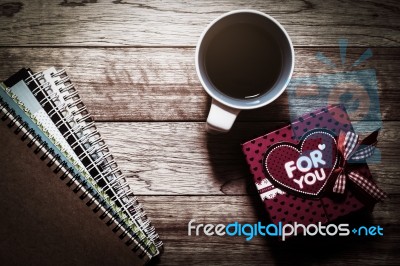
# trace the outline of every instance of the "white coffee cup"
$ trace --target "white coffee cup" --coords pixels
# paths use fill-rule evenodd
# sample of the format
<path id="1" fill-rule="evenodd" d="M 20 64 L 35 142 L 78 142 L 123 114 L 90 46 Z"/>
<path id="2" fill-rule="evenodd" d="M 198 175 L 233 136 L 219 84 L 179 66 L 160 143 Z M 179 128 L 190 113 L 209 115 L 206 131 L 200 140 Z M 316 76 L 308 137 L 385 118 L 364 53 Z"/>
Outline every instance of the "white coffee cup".
<path id="1" fill-rule="evenodd" d="M 212 98 L 212 102 L 207 121 L 207 131 L 211 133 L 222 133 L 230 130 L 237 116 L 241 110 L 255 109 L 269 104 L 281 95 L 289 83 L 294 67 L 294 49 L 289 36 L 285 30 L 274 18 L 261 12 L 253 10 L 236 10 L 222 15 L 209 24 L 201 35 L 196 48 L 195 62 L 197 74 L 203 87 Z M 242 60 L 248 63 L 253 61 L 246 60 L 247 53 L 254 58 L 250 59 L 258 62 L 257 51 L 259 51 L 262 58 L 275 57 L 275 61 L 262 65 L 266 68 L 265 75 L 266 79 L 269 71 L 274 74 L 274 82 L 270 80 L 270 85 L 265 88 L 260 88 L 263 92 L 252 96 L 238 97 L 230 95 L 230 90 L 218 88 L 219 84 L 231 84 L 235 85 L 241 82 L 239 75 L 228 75 L 234 71 L 240 71 L 240 68 L 232 67 L 231 61 Z M 220 60 L 210 57 L 218 45 L 230 49 L 235 58 L 227 57 L 226 64 Z M 266 45 L 265 52 L 262 43 L 246 43 L 248 34 L 244 27 L 250 27 L 255 29 L 254 36 L 250 35 L 249 42 L 260 39 L 275 44 L 275 46 Z M 217 57 L 221 54 L 228 56 L 229 52 L 222 49 L 220 53 L 214 53 Z M 224 73 L 225 77 L 221 78 L 216 74 L 211 75 L 211 68 L 216 73 Z M 228 38 L 239 38 L 237 43 L 230 43 Z M 244 69 L 253 68 L 259 66 L 249 63 Z M 236 58 L 235 48 L 240 52 L 241 58 Z M 263 76 L 256 70 L 258 79 L 263 80 Z M 227 45 L 218 42 L 218 40 L 227 41 Z M 249 47 L 249 49 L 239 50 L 243 47 Z M 240 35 L 246 35 L 242 41 Z M 243 77 L 246 81 L 246 72 Z M 251 81 L 252 75 L 247 78 Z M 253 87 L 257 89 L 258 83 Z M 237 47 L 234 45 L 243 45 Z M 237 28 L 237 36 L 235 31 Z"/>

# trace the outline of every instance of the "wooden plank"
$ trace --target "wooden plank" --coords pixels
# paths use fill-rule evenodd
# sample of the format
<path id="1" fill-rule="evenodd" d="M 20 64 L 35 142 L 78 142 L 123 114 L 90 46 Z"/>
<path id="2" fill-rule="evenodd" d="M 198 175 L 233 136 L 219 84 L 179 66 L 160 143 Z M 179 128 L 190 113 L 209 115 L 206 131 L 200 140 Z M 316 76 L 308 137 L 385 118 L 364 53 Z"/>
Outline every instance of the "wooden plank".
<path id="1" fill-rule="evenodd" d="M 195 219 L 194 226 L 201 223 L 222 224 L 227 224 L 235 222 L 253 224 L 258 222 L 269 223 L 264 209 L 256 196 L 231 196 L 227 197 L 215 196 L 142 196 L 140 199 L 165 244 L 165 252 L 161 258 L 160 265 L 231 265 L 237 263 L 241 265 L 311 265 L 315 264 L 338 265 L 338 261 L 344 265 L 388 265 L 393 262 L 397 264 L 400 240 L 398 229 L 399 212 L 394 211 L 400 202 L 400 197 L 397 193 L 387 202 L 378 204 L 371 215 L 365 213 L 343 219 L 341 223 L 348 223 L 352 229 L 358 226 L 381 225 L 384 235 L 379 237 L 363 237 L 351 235 L 347 237 L 321 237 L 293 238 L 284 242 L 276 241 L 276 237 L 267 237 L 257 236 L 247 242 L 243 236 L 206 236 L 202 234 L 196 237 L 194 231 L 188 237 L 188 221 Z"/>
<path id="2" fill-rule="evenodd" d="M 0 76 L 3 80 L 23 66 L 31 66 L 35 71 L 43 70 L 53 65 L 66 68 L 72 80 L 76 84 L 81 96 L 96 120 L 103 121 L 206 121 L 211 98 L 204 92 L 197 78 L 194 63 L 194 49 L 190 48 L 99 48 L 93 49 L 81 48 L 0 48 L 0 59 L 3 65 L 0 71 Z M 310 110 L 315 107 L 338 102 L 341 96 L 350 101 L 343 102 L 349 106 L 350 115 L 353 120 L 363 120 L 368 113 L 374 113 L 378 111 L 372 108 L 371 102 L 380 100 L 380 110 L 383 120 L 400 120 L 400 104 L 398 100 L 398 84 L 400 84 L 400 48 L 372 48 L 373 57 L 356 66 L 352 66 L 366 50 L 365 48 L 348 48 L 346 62 L 342 65 L 339 48 L 296 48 L 295 80 L 303 79 L 312 85 L 306 86 L 292 86 L 287 90 L 306 95 L 290 102 L 287 91 L 275 102 L 261 109 L 242 112 L 237 120 L 246 121 L 289 121 L 291 117 Z M 322 54 L 329 58 L 336 67 L 322 63 L 316 58 L 316 54 Z M 379 98 L 370 100 L 366 99 L 365 90 L 378 91 Z M 374 73 L 367 76 L 360 76 L 360 70 L 375 69 L 377 78 Z M 316 95 L 317 102 L 309 98 L 310 94 L 326 94 L 330 97 Z M 350 75 L 358 82 L 350 82 L 346 75 Z M 320 78 L 328 74 L 331 78 Z M 312 80 L 319 79 L 318 83 Z"/>
<path id="3" fill-rule="evenodd" d="M 236 195 L 257 194 L 247 165 L 241 151 L 240 144 L 246 141 L 281 127 L 284 123 L 268 123 L 242 122 L 236 123 L 230 134 L 217 136 L 205 134 L 204 123 L 184 122 L 160 122 L 114 123 L 98 123 L 98 129 L 108 145 L 136 193 L 142 195 Z M 400 122 L 385 122 L 381 131 L 380 140 L 378 147 L 381 154 L 381 162 L 370 164 L 371 171 L 381 188 L 390 193 L 397 193 L 399 188 L 398 170 L 399 172 L 398 159 Z M 371 128 L 375 124 L 371 123 Z"/>
<path id="4" fill-rule="evenodd" d="M 213 19 L 226 12 L 237 9 L 256 9 L 271 15 L 281 22 L 292 38 L 295 45 L 308 46 L 331 46 L 336 44 L 338 38 L 347 38 L 352 45 L 397 46 L 400 42 L 400 32 L 398 27 L 400 19 L 398 2 L 394 1 L 325 1 L 326 2 L 293 0 L 283 2 L 276 0 L 231 1 L 225 0 L 209 1 L 205 0 L 188 3 L 184 1 L 136 1 L 130 0 L 116 1 L 96 0 L 90 1 L 74 0 L 55 1 L 47 0 L 35 1 L 22 0 L 0 4 L 0 45 L 11 46 L 108 46 L 195 46 L 202 31 Z"/>

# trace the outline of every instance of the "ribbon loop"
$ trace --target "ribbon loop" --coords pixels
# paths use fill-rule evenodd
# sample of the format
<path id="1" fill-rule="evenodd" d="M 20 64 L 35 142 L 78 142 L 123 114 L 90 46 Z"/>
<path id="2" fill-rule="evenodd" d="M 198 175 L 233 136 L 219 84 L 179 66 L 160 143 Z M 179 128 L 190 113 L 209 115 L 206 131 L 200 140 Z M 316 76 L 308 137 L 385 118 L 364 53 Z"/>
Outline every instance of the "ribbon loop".
<path id="1" fill-rule="evenodd" d="M 375 148 L 375 146 L 363 146 L 365 147 L 361 147 L 352 155 L 351 160 L 365 160 L 365 159 L 370 157 L 373 155 Z"/>
<path id="2" fill-rule="evenodd" d="M 360 175 L 354 172 L 350 172 L 348 175 L 349 179 L 365 191 L 375 199 L 378 201 L 382 200 L 386 198 L 387 198 L 387 194 L 382 190 L 374 183 Z"/>
<path id="3" fill-rule="evenodd" d="M 333 192 L 343 194 L 345 190 L 346 181 L 346 177 L 344 173 L 343 175 L 343 171 L 342 171 L 337 178 L 335 182 L 335 184 L 333 188 Z"/>
<path id="4" fill-rule="evenodd" d="M 340 165 L 335 171 L 337 177 L 333 188 L 333 192 L 341 194 L 345 193 L 346 181 L 347 178 L 375 199 L 379 201 L 387 197 L 387 194 L 382 190 L 372 181 L 359 174 L 353 170 L 349 170 L 346 166 L 349 160 L 359 161 L 364 160 L 372 156 L 377 142 L 378 131 L 376 131 L 359 143 L 359 136 L 353 132 L 345 132 L 341 131 L 339 134 L 337 147 L 338 151 L 342 158 Z"/>
<path id="5" fill-rule="evenodd" d="M 353 154 L 356 150 L 356 147 L 358 143 L 358 139 L 359 139 L 358 135 L 350 131 L 346 133 L 345 132 L 344 149 L 345 147 L 344 154 L 344 159 L 347 161 Z"/>

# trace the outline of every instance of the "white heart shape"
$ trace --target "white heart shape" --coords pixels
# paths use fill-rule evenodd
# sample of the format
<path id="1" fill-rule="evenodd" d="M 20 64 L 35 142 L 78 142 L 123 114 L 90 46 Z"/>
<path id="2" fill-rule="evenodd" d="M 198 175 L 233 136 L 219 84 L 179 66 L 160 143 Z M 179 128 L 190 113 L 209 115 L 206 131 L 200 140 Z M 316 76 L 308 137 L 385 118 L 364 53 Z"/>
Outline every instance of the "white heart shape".
<path id="1" fill-rule="evenodd" d="M 323 150 L 325 149 L 325 144 L 319 144 L 318 147 L 318 149 L 322 151 Z"/>

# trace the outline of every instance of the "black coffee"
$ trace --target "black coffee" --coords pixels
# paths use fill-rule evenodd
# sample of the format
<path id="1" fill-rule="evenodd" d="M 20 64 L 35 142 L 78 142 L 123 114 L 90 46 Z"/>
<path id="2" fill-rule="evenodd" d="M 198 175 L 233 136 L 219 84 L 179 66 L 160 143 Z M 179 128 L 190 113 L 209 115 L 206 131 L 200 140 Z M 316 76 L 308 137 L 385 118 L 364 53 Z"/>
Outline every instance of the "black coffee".
<path id="1" fill-rule="evenodd" d="M 204 62 L 207 75 L 216 88 L 225 95 L 235 98 L 244 99 L 256 97 L 263 94 L 273 87 L 281 72 L 282 64 L 282 53 L 280 48 L 270 33 L 260 27 L 250 24 L 242 24 L 230 25 L 217 34 L 211 41 L 205 52 Z"/>

